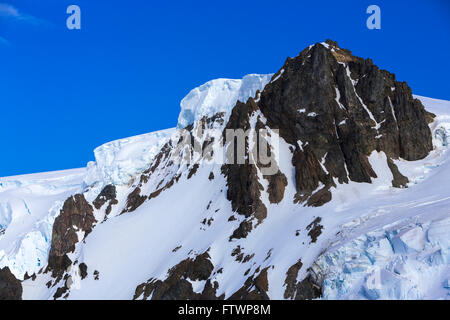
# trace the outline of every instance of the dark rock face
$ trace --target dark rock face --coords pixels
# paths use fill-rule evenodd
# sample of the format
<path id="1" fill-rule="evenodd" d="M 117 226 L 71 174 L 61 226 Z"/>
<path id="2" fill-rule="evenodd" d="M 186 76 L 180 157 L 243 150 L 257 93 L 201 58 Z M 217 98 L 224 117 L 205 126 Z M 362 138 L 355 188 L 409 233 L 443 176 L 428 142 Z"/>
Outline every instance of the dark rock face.
<path id="1" fill-rule="evenodd" d="M 126 209 L 124 209 L 123 213 L 126 212 L 132 212 L 134 211 L 140 206 L 144 203 L 147 198 L 147 196 L 143 196 L 139 193 L 141 193 L 141 189 L 138 187 L 136 187 L 133 192 L 131 192 L 128 196 L 126 205 Z"/>
<path id="2" fill-rule="evenodd" d="M 310 274 L 305 279 L 299 282 L 296 287 L 296 293 L 294 299 L 297 300 L 310 300 L 315 299 L 321 297 L 322 293 L 322 290 L 320 286 L 315 283 Z"/>
<path id="3" fill-rule="evenodd" d="M 217 283 L 211 284 L 209 278 L 211 275 L 214 267 L 210 260 L 209 254 L 206 252 L 193 259 L 188 258 L 184 260 L 177 265 L 171 268 L 168 273 L 168 277 L 164 281 L 152 279 L 138 286 L 135 292 L 134 299 L 142 298 L 146 301 L 150 296 L 152 300 L 197 300 L 204 299 L 213 300 L 217 299 L 216 295 L 216 291 L 218 287 Z M 199 280 L 207 280 L 202 293 L 195 293 L 190 282 L 187 279 L 194 281 Z"/>
<path id="4" fill-rule="evenodd" d="M 197 162 L 196 165 L 195 163 L 191 169 L 188 174 L 187 179 L 189 179 L 194 175 L 195 175 L 199 167 L 199 165 Z"/>
<path id="5" fill-rule="evenodd" d="M 274 175 L 266 176 L 266 178 L 269 182 L 268 188 L 267 192 L 269 193 L 269 201 L 272 203 L 279 203 L 283 200 L 284 196 L 285 189 L 288 183 L 285 175 L 279 171 L 278 172 L 278 173 Z"/>
<path id="6" fill-rule="evenodd" d="M 284 294 L 284 298 L 287 299 L 294 299 L 297 288 L 297 279 L 298 273 L 302 267 L 303 265 L 302 261 L 300 259 L 296 264 L 292 265 L 288 270 L 286 274 L 286 278 L 285 283 L 286 289 Z"/>
<path id="7" fill-rule="evenodd" d="M 70 259 L 67 257 L 67 253 L 75 251 L 75 244 L 79 241 L 77 232 L 82 231 L 85 237 L 91 232 L 93 226 L 96 221 L 93 214 L 93 208 L 86 200 L 83 195 L 79 194 L 67 199 L 64 204 L 59 216 L 55 220 L 53 227 L 51 248 L 49 254 L 48 269 L 52 271 L 53 277 L 60 277 L 71 263 Z"/>
<path id="8" fill-rule="evenodd" d="M 101 192 L 93 202 L 94 207 L 98 210 L 107 202 L 109 202 L 105 212 L 107 216 L 110 213 L 112 209 L 112 205 L 114 205 L 118 204 L 118 202 L 116 198 L 116 187 L 113 185 L 107 185 Z"/>
<path id="9" fill-rule="evenodd" d="M 318 207 L 332 200 L 332 195 L 330 191 L 325 187 L 316 192 L 308 199 L 307 204 L 309 206 L 314 207 Z"/>
<path id="10" fill-rule="evenodd" d="M 307 226 L 308 235 L 309 235 L 311 239 L 311 243 L 315 243 L 316 242 L 318 237 L 321 235 L 323 227 L 320 223 L 321 222 L 321 218 L 319 217 L 317 217 L 312 223 Z"/>
<path id="11" fill-rule="evenodd" d="M 393 159 L 388 158 L 387 161 L 388 166 L 390 169 L 393 175 L 392 185 L 397 188 L 406 187 L 406 186 L 409 181 L 409 179 L 401 174 L 398 168 L 392 160 Z"/>
<path id="12" fill-rule="evenodd" d="M 259 221 L 265 218 L 267 214 L 267 210 L 266 208 L 260 199 L 261 191 L 263 188 L 258 179 L 256 166 L 249 164 L 243 165 L 223 165 L 222 172 L 227 178 L 228 187 L 227 194 L 227 198 L 231 201 L 233 210 L 246 217 L 253 215 L 257 217 Z"/>
<path id="13" fill-rule="evenodd" d="M 150 279 L 146 282 L 139 285 L 135 291 L 134 299 L 171 300 L 223 300 L 225 295 L 217 296 L 218 283 L 210 279 L 213 273 L 214 267 L 207 252 L 206 252 L 193 259 L 186 259 L 170 269 L 168 273 L 168 277 L 164 280 Z M 268 300 L 269 298 L 267 294 L 268 288 L 267 271 L 268 267 L 257 274 L 250 276 L 242 287 L 229 297 L 230 300 Z M 201 293 L 194 293 L 192 285 L 188 280 L 206 280 L 205 286 Z M 221 269 L 216 272 L 221 274 Z"/>
<path id="14" fill-rule="evenodd" d="M 0 301 L 5 300 L 22 300 L 22 293 L 23 289 L 20 281 L 13 275 L 8 267 L 4 267 L 6 268 L 0 269 Z"/>
<path id="15" fill-rule="evenodd" d="M 85 263 L 81 263 L 79 266 L 80 275 L 82 280 L 86 278 L 88 274 L 87 271 L 88 268 L 86 264 Z"/>
<path id="16" fill-rule="evenodd" d="M 298 194 L 297 200 L 301 202 L 307 201 L 322 183 L 328 189 L 334 184 L 332 177 L 340 183 L 345 183 L 350 180 L 358 182 L 370 182 L 376 175 L 368 161 L 368 156 L 373 151 L 384 151 L 390 159 L 417 160 L 423 158 L 432 150 L 431 133 L 426 121 L 432 116 L 425 111 L 423 105 L 413 97 L 410 89 L 406 83 L 397 82 L 394 75 L 375 66 L 370 59 L 365 60 L 352 55 L 350 51 L 339 48 L 335 42 L 327 41 L 326 46 L 318 44 L 306 49 L 293 59 L 288 58 L 282 69 L 278 72 L 262 92 L 258 106 L 268 121 L 269 127 L 279 129 L 282 137 L 295 148 L 293 163 L 296 169 L 296 187 Z M 307 205 L 320 205 L 331 199 L 331 195 L 326 195 L 325 191 L 321 191 L 320 200 Z"/>
<path id="17" fill-rule="evenodd" d="M 320 286 L 316 284 L 310 274 L 304 280 L 297 282 L 298 271 L 299 272 L 303 265 L 300 259 L 297 263 L 291 266 L 286 274 L 286 278 L 285 282 L 286 288 L 284 295 L 284 299 L 305 300 L 309 300 L 319 298 L 322 294 L 322 290 Z"/>
<path id="18" fill-rule="evenodd" d="M 67 298 L 69 294 L 69 288 L 67 285 L 67 276 L 64 283 L 64 285 L 58 288 L 57 289 L 54 295 L 53 294 L 53 299 L 56 300 L 62 297 Z"/>
<path id="19" fill-rule="evenodd" d="M 233 239 L 240 239 L 245 238 L 248 234 L 253 229 L 251 221 L 245 220 L 241 222 L 239 226 L 233 233 L 230 237 L 230 241 Z"/>
<path id="20" fill-rule="evenodd" d="M 404 187 L 409 182 L 399 171 L 392 159 L 418 160 L 424 157 L 432 150 L 431 133 L 427 123 L 432 115 L 426 112 L 420 101 L 414 99 L 406 83 L 397 82 L 394 75 L 375 66 L 372 61 L 353 56 L 350 51 L 339 48 L 336 42 L 328 41 L 324 44 L 317 44 L 304 50 L 295 58 L 288 58 L 281 70 L 273 76 L 272 80 L 259 95 L 257 100 L 250 98 L 245 104 L 238 101 L 232 111 L 225 129 L 241 129 L 246 132 L 250 127 L 250 117 L 259 110 L 268 121 L 263 125 L 259 116 L 255 128 L 279 129 L 280 136 L 293 147 L 292 163 L 295 168 L 295 180 L 297 193 L 293 201 L 315 207 L 321 206 L 333 199 L 329 188 L 351 181 L 371 183 L 377 177 L 367 157 L 374 151 L 384 152 L 388 159 L 388 165 L 394 177 L 392 183 L 393 187 Z M 251 219 L 256 218 L 260 224 L 267 215 L 267 209 L 261 200 L 262 185 L 258 179 L 259 163 L 251 164 L 246 157 L 244 164 L 227 164 L 222 167 L 222 173 L 227 179 L 227 197 L 231 202 L 234 211 Z M 268 193 L 271 204 L 283 201 L 287 178 L 280 172 L 272 176 L 263 176 L 269 181 Z M 230 238 L 243 238 L 250 232 L 249 221 L 244 221 Z M 245 145 L 248 149 L 248 138 Z"/>
<path id="21" fill-rule="evenodd" d="M 267 271 L 269 267 L 267 267 L 260 272 L 257 276 L 254 275 L 249 277 L 241 288 L 232 295 L 230 296 L 228 300 L 268 300 L 270 299 L 267 294 L 268 288 L 269 290 L 267 275 Z"/>
<path id="22" fill-rule="evenodd" d="M 262 187 L 258 180 L 257 173 L 257 169 L 254 164 L 250 164 L 248 158 L 244 160 L 245 164 L 235 164 L 240 162 L 237 157 L 238 152 L 235 152 L 234 164 L 226 164 L 222 166 L 222 174 L 226 175 L 228 189 L 227 194 L 227 198 L 231 201 L 233 210 L 246 217 L 253 215 L 257 216 L 259 221 L 265 218 L 268 211 L 260 199 Z M 238 102 L 233 110 L 225 130 L 230 129 L 242 129 L 245 131 L 250 128 L 249 117 L 251 113 L 257 110 L 257 106 L 253 103 L 249 103 L 245 104 Z M 248 141 L 246 141 L 246 148 L 248 148 Z"/>

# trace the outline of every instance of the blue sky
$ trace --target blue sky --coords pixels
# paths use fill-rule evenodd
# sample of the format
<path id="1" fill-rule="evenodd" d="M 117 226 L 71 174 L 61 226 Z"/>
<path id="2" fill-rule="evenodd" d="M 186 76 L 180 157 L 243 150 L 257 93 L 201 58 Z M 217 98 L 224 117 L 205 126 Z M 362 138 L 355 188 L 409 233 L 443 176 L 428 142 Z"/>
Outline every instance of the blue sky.
<path id="1" fill-rule="evenodd" d="M 93 149 L 108 141 L 175 126 L 179 111 L 179 102 L 191 89 L 209 80 L 220 77 L 239 78 L 248 73 L 275 73 L 282 65 L 287 56 L 295 56 L 307 45 L 330 38 L 359 56 L 372 58 L 377 65 L 396 74 L 398 80 L 407 81 L 415 94 L 450 100 L 449 80 L 450 68 L 450 0 L 398 1 L 363 0 L 345 1 L 234 1 L 172 1 L 40 0 L 0 0 L 0 103 L 1 107 L 0 176 L 82 167 L 93 158 Z M 67 30 L 66 25 L 66 7 L 76 3 L 81 9 L 81 30 Z M 367 30 L 366 25 L 366 7 L 376 3 L 381 9 L 381 30 Z"/>

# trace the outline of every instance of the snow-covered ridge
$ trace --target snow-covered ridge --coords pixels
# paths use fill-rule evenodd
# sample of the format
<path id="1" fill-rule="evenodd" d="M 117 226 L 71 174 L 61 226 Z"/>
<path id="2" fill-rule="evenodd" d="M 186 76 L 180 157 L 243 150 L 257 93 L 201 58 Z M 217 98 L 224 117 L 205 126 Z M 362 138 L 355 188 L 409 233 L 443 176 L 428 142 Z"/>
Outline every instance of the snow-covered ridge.
<path id="1" fill-rule="evenodd" d="M 147 169 L 149 165 L 161 148 L 170 138 L 176 129 L 172 128 L 118 140 L 107 143 L 95 149 L 94 151 L 96 162 L 88 162 L 88 169 L 85 182 L 88 186 L 100 181 L 104 184 L 111 184 L 120 185 L 128 183 L 131 178 Z"/>
<path id="2" fill-rule="evenodd" d="M 205 116 L 211 116 L 219 112 L 224 112 L 227 116 L 237 101 L 246 102 L 250 97 L 254 97 L 257 90 L 262 91 L 274 74 L 259 75 L 261 74 L 249 74 L 240 79 L 218 79 L 212 80 L 192 90 L 181 102 L 181 111 L 178 120 L 177 128 L 184 128 Z"/>
<path id="3" fill-rule="evenodd" d="M 145 170 L 162 147 L 175 132 L 176 128 L 168 129 L 109 142 L 95 149 L 95 162 L 88 163 L 88 171 L 85 182 L 89 186 L 101 181 L 102 185 L 111 184 L 120 185 L 127 184 L 132 178 Z M 177 128 L 181 129 L 205 116 L 212 116 L 217 113 L 222 112 L 226 114 L 225 120 L 238 100 L 244 102 L 249 98 L 256 95 L 257 90 L 262 90 L 271 79 L 272 74 L 263 75 L 255 74 L 249 74 L 240 79 L 218 79 L 212 80 L 192 90 L 181 102 L 181 110 L 178 121 Z"/>

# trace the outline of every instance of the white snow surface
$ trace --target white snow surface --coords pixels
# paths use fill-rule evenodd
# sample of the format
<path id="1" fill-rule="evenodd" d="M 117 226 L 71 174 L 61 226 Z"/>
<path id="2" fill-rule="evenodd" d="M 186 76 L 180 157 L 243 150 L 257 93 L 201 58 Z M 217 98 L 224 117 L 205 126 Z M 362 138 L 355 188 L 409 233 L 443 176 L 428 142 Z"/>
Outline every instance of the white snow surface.
<path id="1" fill-rule="evenodd" d="M 271 80 L 273 74 L 267 74 L 263 75 L 257 74 L 249 74 L 240 79 L 218 79 L 212 80 L 190 91 L 188 95 L 181 100 L 181 111 L 178 120 L 177 128 L 184 128 L 205 116 L 209 117 L 220 112 L 225 112 L 225 122 L 230 112 L 237 101 L 246 102 L 251 97 L 256 95 L 257 90 L 262 91 L 267 83 Z"/>
<path id="2" fill-rule="evenodd" d="M 83 242 L 79 243 L 71 257 L 88 265 L 88 277 L 81 281 L 78 268 L 71 268 L 73 283 L 68 299 L 132 299 L 137 285 L 151 278 L 166 279 L 168 269 L 186 258 L 208 251 L 215 266 L 213 280 L 219 283 L 218 295 L 224 293 L 227 298 L 241 287 L 246 277 L 268 266 L 269 296 L 274 299 L 284 299 L 286 271 L 301 258 L 303 265 L 297 279 L 302 280 L 310 267 L 324 279 L 324 299 L 449 299 L 450 190 L 449 186 L 450 168 L 448 145 L 450 141 L 450 102 L 416 96 L 422 101 L 427 109 L 438 116 L 431 125 L 435 149 L 423 160 L 412 162 L 401 160 L 396 161 L 400 171 L 411 180 L 407 189 L 392 188 L 392 176 L 383 153 L 374 152 L 368 159 L 379 177 L 370 184 L 350 182 L 333 189 L 333 200 L 319 208 L 304 207 L 292 202 L 295 192 L 295 178 L 288 144 L 280 138 L 279 151 L 279 167 L 289 180 L 284 199 L 280 204 L 270 204 L 267 193 L 268 183 L 259 172 L 259 179 L 263 187 L 262 200 L 268 210 L 268 217 L 244 239 L 229 241 L 229 236 L 244 218 L 234 213 L 226 196 L 226 182 L 220 171 L 220 165 L 203 164 L 189 180 L 185 167 L 176 172 L 161 171 L 152 176 L 143 193 L 152 192 L 160 182 L 178 173 L 183 174 L 178 182 L 131 213 L 119 214 L 132 187 L 128 183 L 149 166 L 157 152 L 176 130 L 170 129 L 108 143 L 95 150 L 96 162 L 88 164 L 88 168 L 13 177 L 0 178 L 0 259 L 0 267 L 8 266 L 20 280 L 25 273 L 36 273 L 47 264 L 53 222 L 66 198 L 89 187 L 96 191 L 85 193 L 89 201 L 107 183 L 117 184 L 119 205 L 114 207 L 107 221 L 98 224 Z M 273 75 L 249 75 L 240 80 L 217 79 L 193 90 L 184 100 L 177 128 L 191 124 L 205 115 L 210 116 L 217 112 L 229 113 L 237 100 L 244 101 L 264 87 Z M 39 274 L 35 281 L 30 279 L 23 282 L 24 299 L 51 299 L 57 287 L 47 288 L 48 274 Z M 322 235 L 313 244 L 306 228 L 317 217 L 321 217 Z M 237 262 L 231 254 L 239 244 L 245 254 L 255 254 L 247 263 Z M 194 282 L 194 290 L 201 292 L 204 282 Z M 206 218 L 213 219 L 210 226 L 199 223 Z M 98 270 L 101 278 L 95 281 L 92 272 Z M 102 221 L 99 210 L 95 210 L 97 220 Z M 210 172 L 214 172 L 214 182 L 208 179 Z M 236 221 L 227 221 L 232 214 Z"/>

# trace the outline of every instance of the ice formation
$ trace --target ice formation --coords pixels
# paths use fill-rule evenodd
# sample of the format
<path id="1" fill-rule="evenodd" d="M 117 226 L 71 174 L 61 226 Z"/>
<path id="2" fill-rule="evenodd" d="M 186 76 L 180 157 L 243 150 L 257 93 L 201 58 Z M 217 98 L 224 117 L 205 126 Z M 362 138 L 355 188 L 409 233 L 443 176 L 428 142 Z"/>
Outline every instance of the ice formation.
<path id="1" fill-rule="evenodd" d="M 218 79 L 212 80 L 192 90 L 181 102 L 181 111 L 178 120 L 177 128 L 184 128 L 198 120 L 204 116 L 211 116 L 222 111 L 227 115 L 234 106 L 237 101 L 246 102 L 249 97 L 254 97 L 258 89 L 263 90 L 265 86 L 270 80 L 273 74 L 260 75 L 258 74 L 249 74 L 240 79 Z"/>

